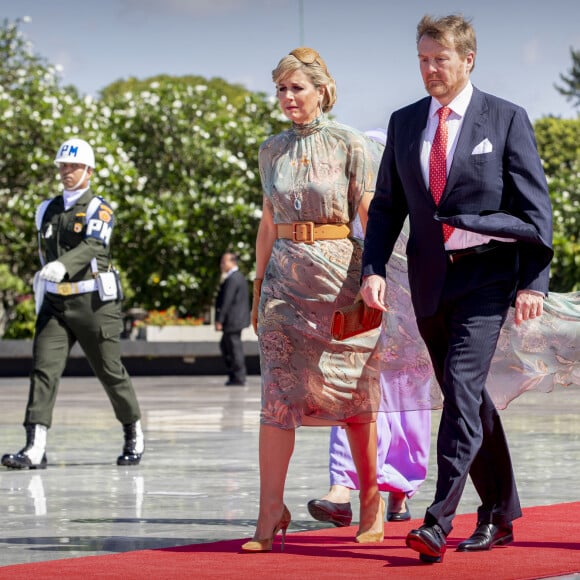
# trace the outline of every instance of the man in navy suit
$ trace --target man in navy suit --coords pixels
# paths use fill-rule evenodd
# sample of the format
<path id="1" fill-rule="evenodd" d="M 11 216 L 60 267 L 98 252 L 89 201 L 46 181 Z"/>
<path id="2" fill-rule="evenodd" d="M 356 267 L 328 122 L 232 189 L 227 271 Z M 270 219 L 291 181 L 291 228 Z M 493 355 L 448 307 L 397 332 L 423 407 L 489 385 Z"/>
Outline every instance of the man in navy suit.
<path id="1" fill-rule="evenodd" d="M 250 325 L 250 311 L 248 285 L 245 277 L 239 269 L 236 255 L 231 252 L 226 252 L 221 256 L 220 266 L 222 274 L 222 280 L 216 300 L 215 309 L 215 330 L 223 332 L 220 342 L 220 347 L 229 377 L 226 386 L 244 386 L 246 381 L 246 371 L 245 358 L 241 336 L 242 330 Z"/>
<path id="2" fill-rule="evenodd" d="M 524 109 L 478 90 L 469 82 L 476 55 L 476 39 L 472 25 L 461 16 L 453 15 L 440 18 L 424 17 L 417 26 L 417 42 L 420 71 L 429 96 L 394 113 L 389 122 L 387 143 L 377 180 L 376 192 L 370 207 L 364 250 L 362 297 L 369 306 L 384 309 L 386 264 L 407 214 L 411 222 L 407 251 L 410 288 L 419 330 L 427 346 L 445 399 L 437 441 L 437 482 L 434 500 L 426 511 L 423 525 L 408 534 L 406 542 L 426 562 L 441 562 L 468 474 L 481 498 L 475 532 L 457 546 L 458 551 L 484 550 L 513 541 L 512 521 L 522 515 L 508 447 L 499 415 L 484 386 L 501 327 L 510 305 L 514 304 L 516 324 L 541 315 L 548 288 L 549 264 L 553 255 L 550 199 L 532 128 Z"/>

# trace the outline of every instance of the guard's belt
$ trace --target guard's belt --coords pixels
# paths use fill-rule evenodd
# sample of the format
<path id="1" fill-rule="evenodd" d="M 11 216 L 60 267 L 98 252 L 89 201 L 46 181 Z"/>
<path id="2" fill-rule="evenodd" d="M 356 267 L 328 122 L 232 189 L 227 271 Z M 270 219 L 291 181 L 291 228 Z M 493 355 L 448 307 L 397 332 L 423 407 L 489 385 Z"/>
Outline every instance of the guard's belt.
<path id="1" fill-rule="evenodd" d="M 90 280 L 86 280 L 75 282 L 66 282 L 62 283 L 46 282 L 46 291 L 50 293 L 62 296 L 66 296 L 91 292 L 96 291 L 97 287 L 96 280 L 92 279 Z"/>

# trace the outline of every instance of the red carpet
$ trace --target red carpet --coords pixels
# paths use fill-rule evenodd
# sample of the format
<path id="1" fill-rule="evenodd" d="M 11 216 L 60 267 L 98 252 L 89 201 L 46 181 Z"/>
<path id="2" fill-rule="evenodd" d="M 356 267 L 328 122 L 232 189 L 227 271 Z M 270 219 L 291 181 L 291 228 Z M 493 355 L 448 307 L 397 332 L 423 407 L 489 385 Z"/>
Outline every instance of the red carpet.
<path id="1" fill-rule="evenodd" d="M 242 540 L 193 545 L 167 549 L 135 551 L 121 554 L 76 558 L 0 567 L 0 577 L 14 580 L 83 578 L 156 579 L 246 579 L 269 578 L 276 580 L 311 578 L 352 579 L 384 579 L 507 580 L 530 580 L 580 572 L 580 502 L 524 509 L 524 517 L 516 522 L 514 527 L 515 541 L 511 545 L 480 553 L 460 553 L 453 551 L 460 540 L 470 535 L 475 524 L 474 514 L 456 517 L 443 563 L 430 565 L 420 563 L 416 554 L 404 546 L 404 538 L 409 529 L 420 524 L 420 520 L 399 524 L 385 524 L 385 541 L 378 545 L 358 545 L 353 540 L 356 528 L 331 528 L 310 532 L 300 532 L 287 534 L 285 552 L 279 553 L 279 540 L 275 543 L 273 553 L 247 554 L 239 552 Z"/>

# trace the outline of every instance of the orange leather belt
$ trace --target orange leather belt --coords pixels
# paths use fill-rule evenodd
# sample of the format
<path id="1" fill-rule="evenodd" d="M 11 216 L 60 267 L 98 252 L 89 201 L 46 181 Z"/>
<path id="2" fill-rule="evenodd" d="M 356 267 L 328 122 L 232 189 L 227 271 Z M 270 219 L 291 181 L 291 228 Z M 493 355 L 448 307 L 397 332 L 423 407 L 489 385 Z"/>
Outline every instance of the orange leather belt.
<path id="1" fill-rule="evenodd" d="M 349 237 L 350 233 L 350 229 L 348 225 L 344 224 L 316 224 L 313 222 L 293 222 L 289 224 L 277 224 L 277 237 L 291 240 L 297 243 L 304 243 L 311 244 L 317 240 L 326 240 L 343 239 Z"/>

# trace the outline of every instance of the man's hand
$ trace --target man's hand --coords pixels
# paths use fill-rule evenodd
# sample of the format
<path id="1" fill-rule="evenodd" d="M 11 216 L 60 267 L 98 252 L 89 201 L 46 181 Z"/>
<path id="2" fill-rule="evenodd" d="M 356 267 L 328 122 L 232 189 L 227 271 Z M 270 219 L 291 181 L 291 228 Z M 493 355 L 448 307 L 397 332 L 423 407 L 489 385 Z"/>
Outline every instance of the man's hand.
<path id="1" fill-rule="evenodd" d="M 40 277 L 48 281 L 52 282 L 57 283 L 62 281 L 66 274 L 66 268 L 64 264 L 58 261 L 53 261 L 48 263 L 44 266 L 40 272 Z"/>
<path id="2" fill-rule="evenodd" d="M 217 331 L 221 331 L 223 330 L 223 326 L 221 322 L 215 322 L 215 330 Z"/>
<path id="3" fill-rule="evenodd" d="M 365 278 L 361 287 L 360 294 L 367 306 L 378 309 L 383 311 L 387 311 L 384 301 L 386 292 L 386 283 L 385 279 L 377 275 L 372 275 Z"/>
<path id="4" fill-rule="evenodd" d="M 517 294 L 515 305 L 515 322 L 517 326 L 524 321 L 532 319 L 541 316 L 543 309 L 543 303 L 544 297 L 540 293 L 524 290 L 520 290 Z"/>

